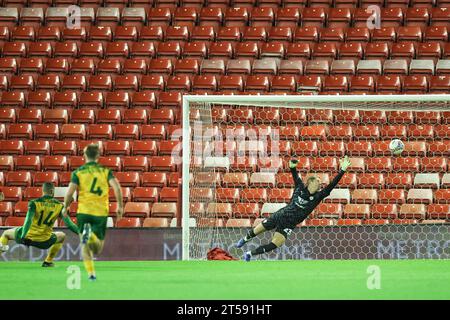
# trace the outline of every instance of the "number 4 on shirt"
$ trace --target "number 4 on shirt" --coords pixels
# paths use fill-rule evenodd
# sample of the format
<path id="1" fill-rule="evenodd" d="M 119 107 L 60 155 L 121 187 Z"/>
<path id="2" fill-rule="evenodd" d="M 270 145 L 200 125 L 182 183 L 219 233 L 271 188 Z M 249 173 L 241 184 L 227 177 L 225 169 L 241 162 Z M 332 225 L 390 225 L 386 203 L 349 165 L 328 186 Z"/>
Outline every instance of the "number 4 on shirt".
<path id="1" fill-rule="evenodd" d="M 102 189 L 99 187 L 96 188 L 97 178 L 94 178 L 90 189 L 90 193 L 97 194 L 95 195 L 101 196 L 103 192 L 102 193 Z"/>

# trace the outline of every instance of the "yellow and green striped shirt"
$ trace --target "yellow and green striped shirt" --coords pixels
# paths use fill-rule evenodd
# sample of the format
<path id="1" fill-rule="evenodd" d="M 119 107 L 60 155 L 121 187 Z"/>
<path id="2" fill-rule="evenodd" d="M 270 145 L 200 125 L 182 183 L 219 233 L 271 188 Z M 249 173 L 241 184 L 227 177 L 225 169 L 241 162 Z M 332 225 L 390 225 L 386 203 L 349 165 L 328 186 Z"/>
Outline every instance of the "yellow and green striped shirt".
<path id="1" fill-rule="evenodd" d="M 43 197 L 29 201 L 26 221 L 24 225 L 23 237 L 31 240 L 39 242 L 48 240 L 50 238 L 53 231 L 53 227 L 55 222 L 60 215 L 63 207 L 62 203 L 56 199 L 50 196 L 43 196 Z M 31 224 L 28 222 L 31 218 Z"/>
<path id="2" fill-rule="evenodd" d="M 95 162 L 89 162 L 72 172 L 71 182 L 78 185 L 78 208 L 77 213 L 87 214 L 97 216 L 108 216 L 109 210 L 109 180 L 113 179 L 114 176 L 111 170 Z"/>

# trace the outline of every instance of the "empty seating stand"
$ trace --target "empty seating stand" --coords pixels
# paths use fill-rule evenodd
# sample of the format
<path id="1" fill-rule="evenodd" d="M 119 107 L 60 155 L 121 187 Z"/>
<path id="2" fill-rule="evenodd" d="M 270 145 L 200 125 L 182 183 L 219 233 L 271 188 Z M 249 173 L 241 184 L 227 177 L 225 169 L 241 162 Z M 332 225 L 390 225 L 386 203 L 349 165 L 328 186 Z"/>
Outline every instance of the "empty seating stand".
<path id="1" fill-rule="evenodd" d="M 0 184 L 6 198 L 0 207 L 0 215 L 8 225 L 20 224 L 25 202 L 37 196 L 43 183 L 49 181 L 64 188 L 70 181 L 70 172 L 83 164 L 82 149 L 90 142 L 100 142 L 102 152 L 100 162 L 112 169 L 122 185 L 126 200 L 125 219 L 116 223 L 116 227 L 170 227 L 179 209 L 179 164 L 176 158 L 180 153 L 181 105 L 183 94 L 292 94 L 310 92 L 321 94 L 450 93 L 450 13 L 448 2 L 426 5 L 388 0 L 384 3 L 365 1 L 235 1 L 233 5 L 225 1 L 125 1 L 82 1 L 81 28 L 67 28 L 64 1 L 6 1 L 0 9 Z M 266 214 L 264 203 L 286 203 L 291 197 L 293 183 L 285 163 L 292 154 L 300 156 L 300 172 L 319 171 L 323 183 L 329 182 L 338 167 L 338 158 L 345 154 L 351 156 L 353 165 L 332 194 L 305 225 L 326 225 L 342 218 L 342 224 L 373 220 L 391 222 L 397 219 L 448 219 L 449 189 L 449 114 L 437 112 L 419 115 L 364 111 L 346 114 L 335 111 L 275 110 L 269 114 L 247 109 L 232 108 L 212 110 L 214 119 L 226 124 L 241 123 L 243 135 L 252 126 L 267 130 L 280 129 L 280 151 L 285 157 L 276 164 L 279 170 L 276 174 L 262 170 L 265 166 L 246 153 L 239 155 L 240 144 L 227 146 L 227 151 L 242 157 L 243 163 L 217 175 L 196 177 L 196 184 L 203 186 L 213 183 L 217 189 L 215 209 L 221 211 L 221 220 L 212 223 L 227 227 L 249 227 Z M 408 138 L 404 157 L 391 158 L 385 141 L 398 136 Z M 372 30 L 367 27 L 367 6 L 375 3 L 381 6 L 381 26 Z M 199 203 L 192 212 L 206 212 L 213 209 Z M 116 212 L 112 201 L 111 213 Z"/>

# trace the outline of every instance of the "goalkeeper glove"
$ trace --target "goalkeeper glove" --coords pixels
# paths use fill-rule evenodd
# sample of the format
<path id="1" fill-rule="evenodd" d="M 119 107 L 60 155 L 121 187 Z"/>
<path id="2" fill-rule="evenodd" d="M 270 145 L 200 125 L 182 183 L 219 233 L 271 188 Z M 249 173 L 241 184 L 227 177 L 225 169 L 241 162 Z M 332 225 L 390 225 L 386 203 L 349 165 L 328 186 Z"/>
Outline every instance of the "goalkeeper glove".
<path id="1" fill-rule="evenodd" d="M 292 160 L 290 160 L 289 163 L 289 168 L 290 168 L 292 169 L 297 167 L 298 161 L 299 160 L 294 159 Z"/>
<path id="2" fill-rule="evenodd" d="M 349 166 L 351 165 L 351 161 L 349 160 L 348 156 L 343 157 L 345 158 L 340 159 L 340 166 L 341 170 L 346 171 Z"/>

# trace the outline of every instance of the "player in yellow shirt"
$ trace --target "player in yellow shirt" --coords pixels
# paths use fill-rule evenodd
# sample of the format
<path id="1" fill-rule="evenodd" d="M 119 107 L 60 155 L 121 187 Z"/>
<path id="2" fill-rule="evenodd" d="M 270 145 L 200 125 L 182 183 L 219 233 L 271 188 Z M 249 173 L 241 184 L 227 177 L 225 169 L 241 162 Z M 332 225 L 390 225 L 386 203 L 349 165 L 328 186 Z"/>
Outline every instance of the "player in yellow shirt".
<path id="1" fill-rule="evenodd" d="M 97 163 L 100 153 L 99 146 L 95 144 L 90 144 L 84 150 L 85 164 L 73 172 L 64 204 L 64 212 L 68 208 L 75 192 L 78 190 L 77 224 L 81 234 L 82 254 L 85 267 L 89 275 L 89 280 L 96 280 L 96 277 L 93 260 L 93 255 L 99 255 L 103 249 L 106 230 L 107 218 L 109 214 L 109 185 L 113 188 L 118 204 L 118 211 L 117 218 L 121 220 L 123 213 L 123 200 L 121 188 L 119 182 L 114 176 L 111 170 Z"/>
<path id="2" fill-rule="evenodd" d="M 0 252 L 5 252 L 9 249 L 8 242 L 13 239 L 19 244 L 23 244 L 27 246 L 33 246 L 42 249 L 50 249 L 47 256 L 42 265 L 44 267 L 54 267 L 53 259 L 61 248 L 65 239 L 65 233 L 61 232 L 53 232 L 53 227 L 56 220 L 61 216 L 69 229 L 78 234 L 78 228 L 70 219 L 67 215 L 62 213 L 63 205 L 61 202 L 54 198 L 54 185 L 51 183 L 44 183 L 42 187 L 43 191 L 43 197 L 29 201 L 27 215 L 23 226 L 6 230 L 0 238 Z"/>

